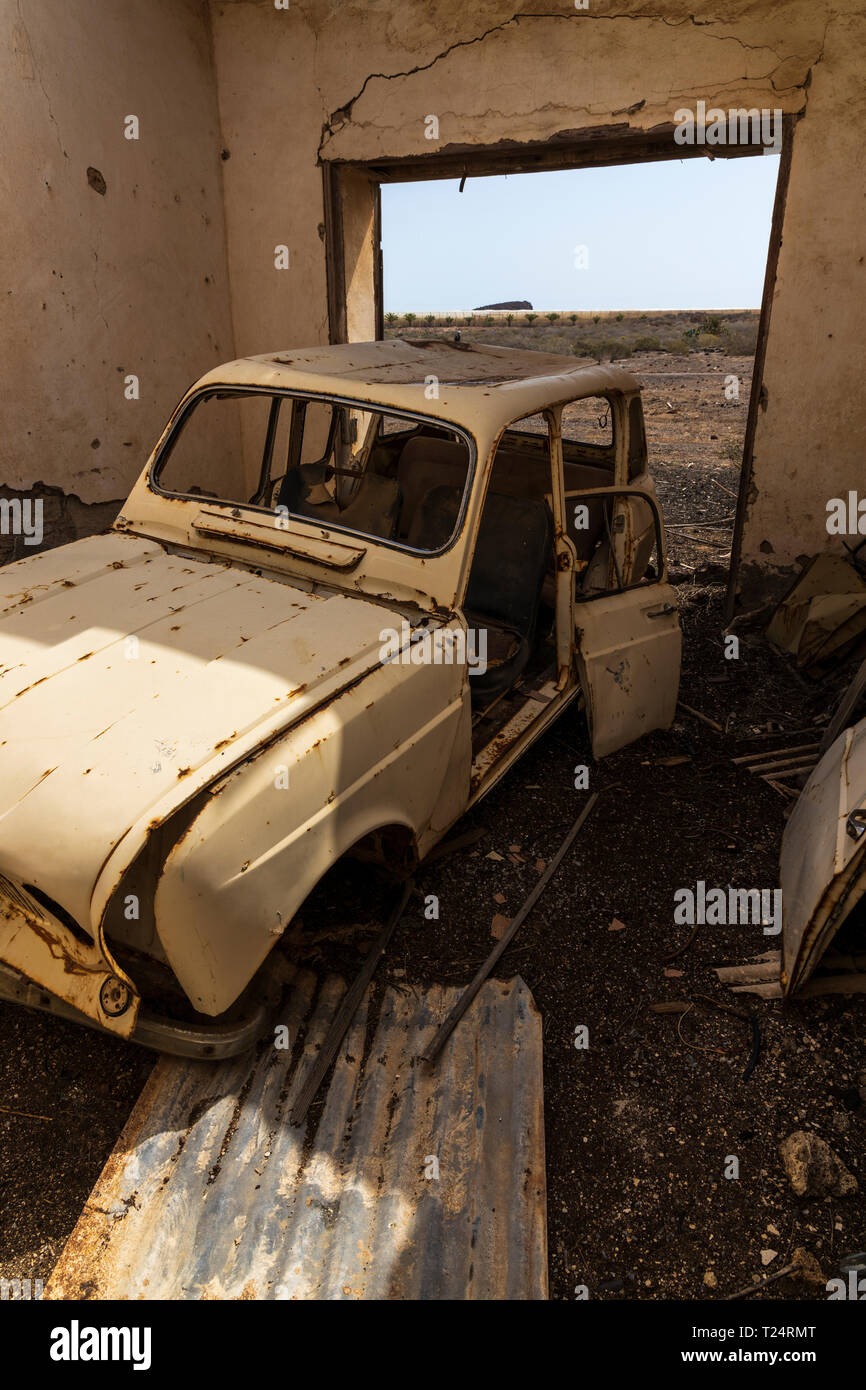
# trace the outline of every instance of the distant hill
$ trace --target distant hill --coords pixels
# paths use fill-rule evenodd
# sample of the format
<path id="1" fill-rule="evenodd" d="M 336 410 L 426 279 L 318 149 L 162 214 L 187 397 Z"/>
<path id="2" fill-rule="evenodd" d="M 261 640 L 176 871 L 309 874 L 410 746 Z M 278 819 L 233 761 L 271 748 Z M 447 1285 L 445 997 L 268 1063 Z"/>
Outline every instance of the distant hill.
<path id="1" fill-rule="evenodd" d="M 478 312 L 484 310 L 532 310 L 533 306 L 529 301 L 503 301 L 505 302 L 494 303 L 477 306 L 473 312 Z"/>

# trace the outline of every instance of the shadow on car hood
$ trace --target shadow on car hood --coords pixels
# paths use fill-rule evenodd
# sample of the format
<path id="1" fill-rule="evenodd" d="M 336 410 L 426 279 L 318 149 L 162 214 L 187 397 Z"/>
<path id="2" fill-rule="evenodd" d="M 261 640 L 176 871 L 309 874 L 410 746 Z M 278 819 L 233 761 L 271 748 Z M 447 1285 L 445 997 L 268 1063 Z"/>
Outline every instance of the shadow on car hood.
<path id="1" fill-rule="evenodd" d="M 91 895 L 102 866 L 129 829 L 153 808 L 158 821 L 243 755 L 250 739 L 278 731 L 362 672 L 379 664 L 380 634 L 389 616 L 380 606 L 342 595 L 318 595 L 226 564 L 176 555 L 140 538 L 110 533 L 26 559 L 5 569 L 0 597 L 0 872 L 34 883 L 84 924 L 89 920 Z"/>

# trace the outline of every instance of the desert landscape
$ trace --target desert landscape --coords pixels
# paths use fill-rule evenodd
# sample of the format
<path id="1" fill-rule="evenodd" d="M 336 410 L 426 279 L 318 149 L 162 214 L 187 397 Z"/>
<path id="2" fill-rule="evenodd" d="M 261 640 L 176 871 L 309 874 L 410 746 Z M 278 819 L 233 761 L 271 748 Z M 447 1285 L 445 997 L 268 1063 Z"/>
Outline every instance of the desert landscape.
<path id="1" fill-rule="evenodd" d="M 460 339 L 574 356 L 580 363 L 610 362 L 632 373 L 642 386 L 650 466 L 666 521 L 670 566 L 683 577 L 696 570 L 719 579 L 728 562 L 758 328 L 759 310 L 727 311 L 635 311 L 604 314 L 520 311 L 461 315 L 386 315 L 386 336 L 408 338 L 460 335 Z M 568 435 L 568 412 L 563 425 Z"/>

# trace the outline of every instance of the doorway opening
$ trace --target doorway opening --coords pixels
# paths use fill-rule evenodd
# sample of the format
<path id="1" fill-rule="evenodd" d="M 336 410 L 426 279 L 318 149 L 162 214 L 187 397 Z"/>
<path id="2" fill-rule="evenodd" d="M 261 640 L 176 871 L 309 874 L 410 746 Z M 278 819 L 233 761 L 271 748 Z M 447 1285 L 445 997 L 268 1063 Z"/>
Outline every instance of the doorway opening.
<path id="1" fill-rule="evenodd" d="M 554 352 L 579 363 L 610 362 L 636 375 L 643 389 L 650 465 L 668 528 L 668 552 L 675 573 L 728 583 L 728 610 L 733 612 L 742 526 L 751 478 L 752 451 L 794 133 L 794 118 L 784 118 L 780 155 L 757 143 L 716 146 L 714 151 L 674 143 L 672 126 L 649 133 L 624 130 L 589 131 L 579 141 L 453 152 L 357 165 L 324 166 L 331 341 L 439 336 Z"/>

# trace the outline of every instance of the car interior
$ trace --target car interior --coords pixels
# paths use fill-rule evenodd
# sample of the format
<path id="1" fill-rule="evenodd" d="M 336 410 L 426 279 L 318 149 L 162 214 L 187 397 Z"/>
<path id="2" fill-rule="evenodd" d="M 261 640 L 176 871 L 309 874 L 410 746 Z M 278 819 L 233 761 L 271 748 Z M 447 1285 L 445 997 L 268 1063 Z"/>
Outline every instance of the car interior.
<path id="1" fill-rule="evenodd" d="M 427 423 L 410 426 L 395 417 L 369 416 L 360 448 L 351 437 L 344 410 L 335 407 L 323 457 L 288 469 L 275 491 L 275 504 L 322 524 L 348 528 L 430 554 L 444 549 L 455 534 L 465 496 L 470 456 L 468 443 L 453 432 Z M 528 668 L 539 644 L 552 646 L 555 578 L 549 454 L 546 432 L 512 429 L 504 432 L 497 451 L 470 573 L 465 610 L 469 628 L 486 630 L 487 670 L 472 679 L 473 702 L 480 705 L 514 686 Z M 573 490 L 610 485 L 613 477 L 613 450 L 570 443 L 564 444 L 566 485 Z M 604 526 L 604 502 L 590 503 L 589 525 L 571 531 L 582 563 L 588 563 Z M 340 462 L 340 434 L 349 447 L 341 450 L 349 465 Z"/>
<path id="2" fill-rule="evenodd" d="M 254 460 L 260 476 L 248 504 L 285 509 L 292 515 L 429 554 L 444 550 L 456 534 L 466 500 L 471 461 L 469 439 L 445 425 L 332 402 L 220 392 L 209 397 L 258 414 L 248 436 L 255 441 Z M 470 686 L 475 718 L 489 729 L 507 721 L 511 701 L 536 697 L 555 672 L 555 604 L 556 578 L 548 437 L 544 418 L 535 415 L 504 430 L 497 447 L 470 573 L 464 609 L 469 629 L 486 634 L 486 670 L 474 670 Z M 583 411 L 581 435 L 595 435 L 600 442 L 584 442 L 563 433 L 563 464 L 566 495 L 613 485 L 615 445 L 609 400 L 594 398 L 565 408 Z M 612 499 L 586 499 L 578 525 L 576 507 L 566 506 L 566 524 L 577 554 L 576 583 L 579 587 L 611 537 Z M 211 477 L 218 452 L 238 454 L 229 430 L 211 426 L 210 443 L 200 454 L 200 469 Z M 213 496 L 187 483 L 176 491 Z M 239 426 L 234 438 L 246 438 Z"/>

